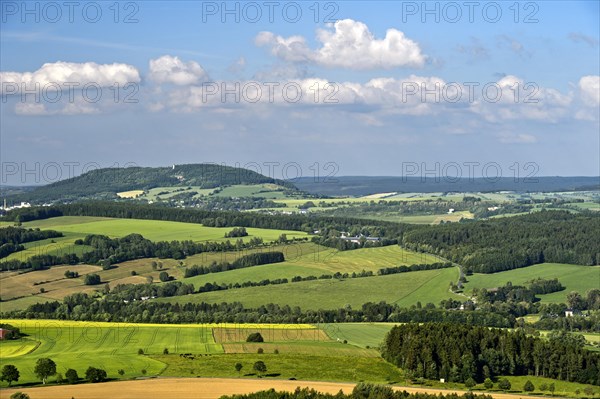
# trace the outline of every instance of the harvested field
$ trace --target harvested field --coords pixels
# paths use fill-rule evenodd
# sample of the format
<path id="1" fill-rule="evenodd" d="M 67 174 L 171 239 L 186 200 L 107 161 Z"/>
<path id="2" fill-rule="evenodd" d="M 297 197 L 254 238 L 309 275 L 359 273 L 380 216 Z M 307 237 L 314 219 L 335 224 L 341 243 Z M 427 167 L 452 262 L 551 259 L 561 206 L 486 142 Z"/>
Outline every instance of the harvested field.
<path id="1" fill-rule="evenodd" d="M 283 391 L 292 391 L 299 387 L 306 387 L 313 388 L 321 392 L 336 394 L 340 389 L 347 393 L 352 391 L 354 384 L 346 383 L 313 382 L 307 381 L 273 381 L 262 379 L 229 379 L 211 378 L 207 379 L 199 378 L 160 378 L 154 379 L 105 383 L 42 387 L 23 389 L 5 389 L 0 391 L 0 399 L 8 399 L 12 393 L 19 391 L 24 392 L 36 399 L 52 399 L 74 397 L 78 399 L 96 399 L 100 398 L 123 399 L 133 399 L 137 398 L 152 399 L 160 399 L 174 397 L 181 399 L 217 399 L 224 395 L 233 394 L 245 394 L 272 388 Z M 461 394 L 465 391 L 456 391 L 436 389 L 398 387 L 397 390 L 405 390 L 411 393 L 424 392 L 437 394 L 455 392 Z M 523 395 L 492 393 L 493 397 L 497 399 L 517 399 Z"/>

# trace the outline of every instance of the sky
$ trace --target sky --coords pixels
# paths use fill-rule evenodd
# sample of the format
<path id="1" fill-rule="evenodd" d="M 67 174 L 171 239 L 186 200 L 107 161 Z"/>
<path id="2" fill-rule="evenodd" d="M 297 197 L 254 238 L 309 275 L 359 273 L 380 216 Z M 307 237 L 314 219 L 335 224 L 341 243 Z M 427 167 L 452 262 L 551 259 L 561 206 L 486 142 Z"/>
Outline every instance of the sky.
<path id="1" fill-rule="evenodd" d="M 0 138 L 1 184 L 44 184 L 102 167 L 151 166 L 208 162 L 250 168 L 273 177 L 373 175 L 378 176 L 431 175 L 460 177 L 595 176 L 600 175 L 600 10 L 598 1 L 498 1 L 417 2 L 411 1 L 230 1 L 164 1 L 29 2 L 1 0 L 0 5 Z"/>

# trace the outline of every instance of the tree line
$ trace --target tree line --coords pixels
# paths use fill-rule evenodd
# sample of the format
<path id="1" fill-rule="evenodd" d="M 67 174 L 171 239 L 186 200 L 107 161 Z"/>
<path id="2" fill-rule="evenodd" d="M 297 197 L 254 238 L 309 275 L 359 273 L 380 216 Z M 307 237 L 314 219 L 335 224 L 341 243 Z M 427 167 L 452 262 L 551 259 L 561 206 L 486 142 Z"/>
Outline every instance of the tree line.
<path id="1" fill-rule="evenodd" d="M 386 337 L 382 346 L 382 356 L 388 361 L 405 370 L 409 370 L 418 378 L 434 379 L 443 378 L 451 382 L 466 382 L 469 378 L 481 383 L 487 378 L 503 375 L 531 375 L 582 383 L 600 385 L 600 354 L 584 349 L 582 339 L 574 337 L 568 333 L 551 335 L 548 340 L 529 336 L 522 330 L 515 331 L 457 324 L 439 323 L 406 324 L 393 327 Z"/>
<path id="2" fill-rule="evenodd" d="M 186 269 L 184 276 L 185 278 L 212 273 L 221 272 L 261 265 L 284 262 L 285 258 L 283 253 L 278 251 L 272 252 L 258 252 L 245 255 L 231 262 L 223 262 L 219 263 L 215 262 L 208 266 L 202 266 L 194 265 L 191 267 Z"/>
<path id="3" fill-rule="evenodd" d="M 350 307 L 325 310 L 303 310 L 299 307 L 283 306 L 271 303 L 254 308 L 247 308 L 239 302 L 212 304 L 203 302 L 183 304 L 148 300 L 125 303 L 124 298 L 133 299 L 129 294 L 139 291 L 135 296 L 141 298 L 141 291 L 146 297 L 159 296 L 158 292 L 144 290 L 163 287 L 166 285 L 156 286 L 126 287 L 123 296 L 116 287 L 112 292 L 99 299 L 84 293 L 78 293 L 65 297 L 62 302 L 56 301 L 32 304 L 25 309 L 1 313 L 4 318 L 52 319 L 86 321 L 111 321 L 115 322 L 172 324 L 187 323 L 302 323 L 369 322 L 384 322 L 421 323 L 430 321 L 441 322 L 450 322 L 498 327 L 514 327 L 517 321 L 512 315 L 479 311 L 461 311 L 440 309 L 429 303 L 426 307 L 401 308 L 397 305 L 384 302 L 363 304 L 358 310 Z M 169 288 L 176 296 L 178 287 L 188 286 L 173 281 Z"/>
<path id="4" fill-rule="evenodd" d="M 0 228 L 0 258 L 3 258 L 12 253 L 20 251 L 24 249 L 24 243 L 58 237 L 62 237 L 64 235 L 59 232 L 51 230 L 30 229 L 8 226 L 10 227 Z"/>
<path id="5" fill-rule="evenodd" d="M 477 395 L 470 392 L 459 395 L 455 393 L 444 394 L 414 393 L 409 393 L 405 391 L 395 391 L 389 386 L 359 382 L 353 389 L 351 393 L 345 394 L 341 391 L 335 395 L 331 394 L 321 393 L 313 389 L 299 387 L 293 392 L 279 392 L 272 389 L 249 394 L 245 394 L 224 396 L 220 399 L 492 399 L 491 395 Z"/>
<path id="6" fill-rule="evenodd" d="M 478 303 L 515 302 L 525 302 L 532 303 L 540 300 L 535 295 L 542 294 L 546 294 L 563 290 L 566 288 L 556 279 L 546 279 L 538 278 L 529 282 L 528 286 L 514 285 L 509 281 L 503 286 L 491 289 L 481 288 L 473 288 L 473 296 L 476 298 Z"/>
<path id="7" fill-rule="evenodd" d="M 302 231 L 306 232 L 321 231 L 328 229 L 339 231 L 351 231 L 355 229 L 366 229 L 371 230 L 373 235 L 395 239 L 400 237 L 407 231 L 424 227 L 414 225 L 346 217 L 338 217 L 311 215 L 272 215 L 257 213 L 226 211 L 212 211 L 193 209 L 170 208 L 159 204 L 141 204 L 129 202 L 83 201 L 75 203 L 55 205 L 48 207 L 41 207 L 23 208 L 9 211 L 5 219 L 17 222 L 23 222 L 60 216 L 90 216 L 173 221 L 191 223 L 199 223 L 209 227 L 245 227 Z"/>

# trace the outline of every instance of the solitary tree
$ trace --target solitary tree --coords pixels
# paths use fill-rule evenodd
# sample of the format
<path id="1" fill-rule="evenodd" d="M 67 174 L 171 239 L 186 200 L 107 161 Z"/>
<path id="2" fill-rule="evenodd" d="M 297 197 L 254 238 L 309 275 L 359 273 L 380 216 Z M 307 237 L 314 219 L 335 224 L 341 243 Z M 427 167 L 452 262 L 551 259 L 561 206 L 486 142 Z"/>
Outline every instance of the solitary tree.
<path id="1" fill-rule="evenodd" d="M 509 380 L 505 378 L 502 378 L 498 383 L 498 387 L 504 391 L 507 391 L 511 389 L 511 384 Z"/>
<path id="2" fill-rule="evenodd" d="M 73 369 L 68 369 L 65 374 L 65 376 L 67 380 L 70 384 L 74 384 L 74 383 L 78 382 L 79 378 L 77 371 Z"/>
<path id="3" fill-rule="evenodd" d="M 125 374 L 125 371 L 122 369 L 120 369 L 119 368 L 118 373 L 121 377 Z"/>
<path id="4" fill-rule="evenodd" d="M 42 381 L 44 385 L 48 377 L 56 374 L 56 363 L 52 360 L 48 358 L 41 358 L 37 360 L 34 370 L 34 372 Z"/>
<path id="5" fill-rule="evenodd" d="M 239 362 L 235 364 L 235 368 L 238 373 L 238 375 L 239 375 L 243 367 L 243 365 Z"/>
<path id="6" fill-rule="evenodd" d="M 163 350 L 163 354 L 166 355 L 170 354 L 169 353 L 169 352 L 168 348 L 164 348 Z"/>
<path id="7" fill-rule="evenodd" d="M 259 377 L 261 377 L 263 373 L 267 372 L 267 368 L 264 362 L 262 361 L 258 361 L 254 363 L 253 368 L 258 374 Z"/>
<path id="8" fill-rule="evenodd" d="M 526 392 L 531 392 L 535 390 L 535 387 L 533 383 L 529 380 L 528 379 L 524 385 L 523 390 Z"/>
<path id="9" fill-rule="evenodd" d="M 12 382 L 14 381 L 18 381 L 20 376 L 20 374 L 17 368 L 13 365 L 7 364 L 2 369 L 0 376 L 0 381 L 7 381 L 10 388 Z"/>
<path id="10" fill-rule="evenodd" d="M 169 274 L 165 271 L 164 271 L 159 274 L 159 278 L 161 282 L 166 282 L 170 280 L 170 278 Z"/>

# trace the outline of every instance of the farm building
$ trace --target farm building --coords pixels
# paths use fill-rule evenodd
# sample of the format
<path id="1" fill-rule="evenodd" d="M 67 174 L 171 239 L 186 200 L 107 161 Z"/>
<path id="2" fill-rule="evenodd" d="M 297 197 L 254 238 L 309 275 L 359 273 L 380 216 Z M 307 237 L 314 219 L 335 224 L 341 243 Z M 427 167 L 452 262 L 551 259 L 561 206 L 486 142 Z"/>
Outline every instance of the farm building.
<path id="1" fill-rule="evenodd" d="M 341 239 L 355 243 L 360 243 L 361 239 L 367 241 L 380 241 L 380 237 L 373 237 L 361 235 L 357 236 L 348 236 L 346 232 L 342 232 L 340 239 L 341 237 Z"/>
<path id="2" fill-rule="evenodd" d="M 12 331 L 13 330 L 11 330 L 0 328 L 0 340 L 4 340 L 5 339 L 9 336 Z"/>

